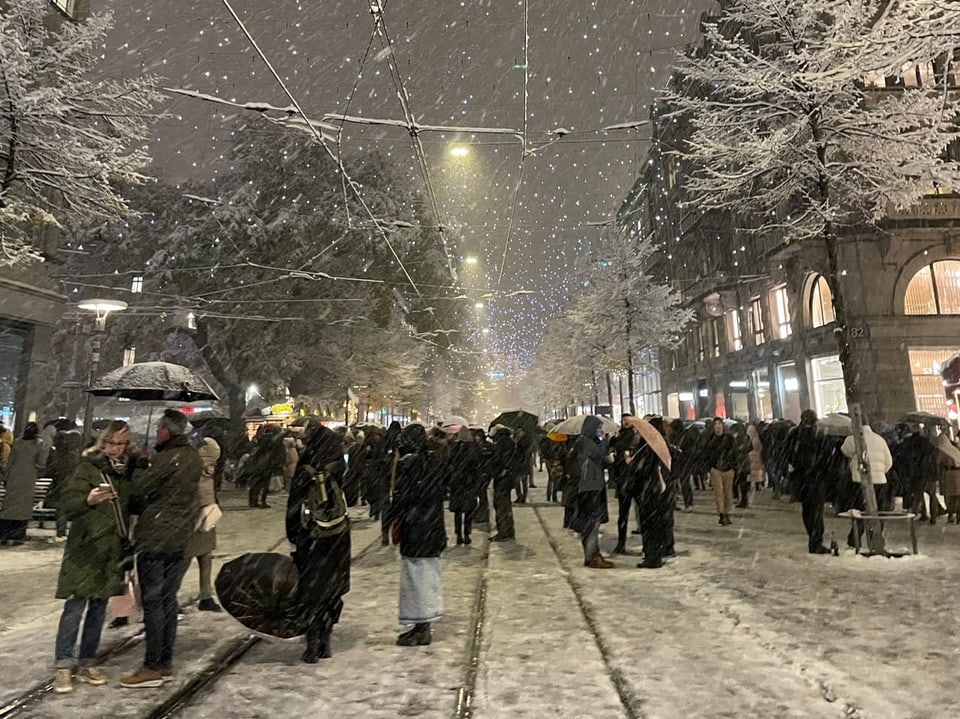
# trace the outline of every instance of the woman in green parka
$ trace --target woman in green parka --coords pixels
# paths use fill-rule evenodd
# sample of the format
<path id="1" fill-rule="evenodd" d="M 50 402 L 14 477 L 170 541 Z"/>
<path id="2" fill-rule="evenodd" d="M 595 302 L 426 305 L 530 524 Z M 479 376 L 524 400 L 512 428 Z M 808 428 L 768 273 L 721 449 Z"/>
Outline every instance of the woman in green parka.
<path id="1" fill-rule="evenodd" d="M 78 680 L 93 685 L 104 685 L 107 679 L 94 664 L 109 598 L 124 593 L 124 572 L 120 565 L 122 552 L 117 512 L 122 516 L 124 527 L 128 526 L 128 503 L 136 461 L 130 450 L 131 433 L 126 422 L 114 420 L 102 431 L 93 447 L 82 456 L 76 469 L 60 489 L 60 506 L 72 524 L 65 547 L 58 579 L 56 597 L 66 600 L 60 620 L 55 644 L 56 674 L 54 690 L 59 693 L 73 691 L 73 671 L 79 661 Z M 78 658 L 76 654 L 76 642 L 82 621 L 83 626 Z"/>

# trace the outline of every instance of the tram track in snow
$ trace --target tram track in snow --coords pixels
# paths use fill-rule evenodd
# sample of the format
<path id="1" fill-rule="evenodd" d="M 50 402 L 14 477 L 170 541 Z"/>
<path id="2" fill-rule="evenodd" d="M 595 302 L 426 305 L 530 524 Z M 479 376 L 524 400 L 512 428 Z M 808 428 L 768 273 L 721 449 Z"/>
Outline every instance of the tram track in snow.
<path id="1" fill-rule="evenodd" d="M 552 550 L 567 582 L 588 629 L 598 649 L 603 661 L 607 676 L 615 689 L 626 717 L 630 719 L 646 719 L 646 715 L 640 705 L 640 701 L 631 687 L 623 672 L 617 667 L 613 656 L 600 631 L 598 620 L 586 600 L 583 590 L 575 579 L 569 561 L 565 559 L 556 540 L 549 530 L 540 508 L 532 507 L 533 511 Z"/>

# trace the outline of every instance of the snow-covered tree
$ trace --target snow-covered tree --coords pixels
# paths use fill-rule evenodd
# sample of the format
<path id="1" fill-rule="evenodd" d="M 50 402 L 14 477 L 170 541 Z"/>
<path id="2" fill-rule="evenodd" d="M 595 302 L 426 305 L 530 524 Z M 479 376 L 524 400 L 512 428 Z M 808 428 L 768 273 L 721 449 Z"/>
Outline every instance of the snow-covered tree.
<path id="1" fill-rule="evenodd" d="M 819 241 L 825 247 L 847 397 L 864 463 L 856 362 L 851 352 L 838 255 L 840 237 L 860 233 L 877 224 L 891 209 L 911 206 L 936 187 L 956 188 L 960 178 L 957 164 L 943 160 L 946 147 L 957 138 L 957 63 L 953 50 L 960 42 L 960 3 L 941 0 L 809 0 L 793 3 L 775 0 L 723 0 L 719 18 L 704 24 L 705 45 L 683 58 L 663 100 L 692 127 L 692 134 L 677 151 L 689 175 L 683 180 L 694 208 L 730 211 L 743 220 L 741 230 L 777 236 L 791 242 Z M 888 78 L 900 78 L 912 72 L 913 82 L 896 82 L 894 92 L 880 92 Z M 868 508 L 875 511 L 875 496 L 865 481 Z"/>
<path id="2" fill-rule="evenodd" d="M 235 419 L 242 417 L 246 387 L 253 382 L 267 395 L 271 388 L 335 401 L 344 397 L 347 387 L 381 385 L 380 395 L 401 398 L 419 388 L 415 380 L 426 347 L 440 347 L 450 339 L 447 330 L 461 304 L 442 300 L 455 292 L 446 273 L 445 258 L 416 193 L 381 156 L 364 154 L 346 162 L 351 178 L 362 187 L 365 202 L 390 229 L 391 250 L 342 189 L 337 165 L 303 133 L 275 129 L 256 119 L 234 129 L 233 170 L 215 186 L 175 187 L 155 183 L 131 190 L 131 202 L 141 213 L 123 226 L 104 228 L 84 245 L 94 256 L 80 256 L 75 287 L 104 284 L 123 290 L 131 275 L 143 274 L 143 294 L 131 298 L 131 309 L 111 323 L 111 334 L 145 351 L 151 335 L 174 332 L 180 335 L 185 358 L 200 353 L 207 368 L 225 392 Z M 415 281 L 431 288 L 426 298 L 414 291 L 394 256 L 395 251 Z M 183 320 L 192 315 L 192 328 Z"/>
<path id="3" fill-rule="evenodd" d="M 52 229 L 125 218 L 130 211 L 116 186 L 143 181 L 142 169 L 150 159 L 143 146 L 148 135 L 151 108 L 160 98 L 155 78 L 117 79 L 98 76 L 95 70 L 105 37 L 113 22 L 109 13 L 94 15 L 80 23 L 65 22 L 53 30 L 45 22 L 52 11 L 48 0 L 23 0 L 0 4 L 0 265 L 12 265 L 40 257 L 40 250 L 32 244 L 35 238 Z"/>
<path id="4" fill-rule="evenodd" d="M 597 261 L 591 265 L 582 281 L 583 288 L 575 298 L 569 315 L 574 325 L 580 328 L 581 351 L 594 357 L 593 368 L 598 371 L 625 370 L 628 376 L 630 413 L 635 413 L 634 373 L 643 350 L 673 344 L 693 315 L 692 310 L 683 306 L 682 296 L 668 285 L 657 281 L 646 271 L 657 249 L 648 237 L 610 237 L 600 244 Z"/>

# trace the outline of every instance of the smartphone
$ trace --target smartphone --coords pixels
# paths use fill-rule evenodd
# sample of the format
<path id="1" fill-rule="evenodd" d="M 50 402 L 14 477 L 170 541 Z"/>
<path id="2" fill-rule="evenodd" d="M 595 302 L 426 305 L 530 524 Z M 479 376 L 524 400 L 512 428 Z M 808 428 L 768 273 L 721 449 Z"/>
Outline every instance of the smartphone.
<path id="1" fill-rule="evenodd" d="M 105 482 L 98 485 L 98 489 L 107 491 L 111 491 L 112 490 L 112 486 L 108 483 Z"/>

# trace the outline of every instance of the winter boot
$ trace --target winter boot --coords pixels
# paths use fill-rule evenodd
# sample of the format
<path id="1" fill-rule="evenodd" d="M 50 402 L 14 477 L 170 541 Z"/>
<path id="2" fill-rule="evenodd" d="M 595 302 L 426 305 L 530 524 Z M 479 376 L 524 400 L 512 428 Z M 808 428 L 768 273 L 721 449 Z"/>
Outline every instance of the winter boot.
<path id="1" fill-rule="evenodd" d="M 431 631 L 429 623 L 418 623 L 410 630 L 398 636 L 396 644 L 400 646 L 422 646 L 431 644 Z"/>
<path id="2" fill-rule="evenodd" d="M 614 554 L 626 554 L 625 543 L 619 542 L 615 547 L 613 551 Z"/>

